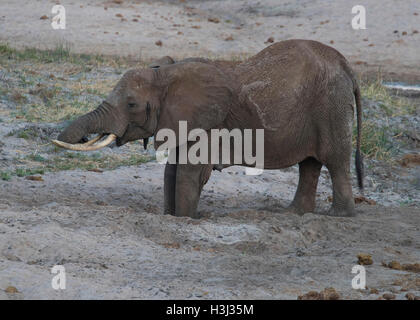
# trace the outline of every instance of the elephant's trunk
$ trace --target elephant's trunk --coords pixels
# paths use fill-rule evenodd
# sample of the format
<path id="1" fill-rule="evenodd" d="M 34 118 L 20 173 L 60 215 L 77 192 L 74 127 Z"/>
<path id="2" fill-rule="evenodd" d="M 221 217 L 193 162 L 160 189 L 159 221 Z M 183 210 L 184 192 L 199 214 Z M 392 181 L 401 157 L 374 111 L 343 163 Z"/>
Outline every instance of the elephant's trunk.
<path id="1" fill-rule="evenodd" d="M 72 144 L 77 143 L 86 135 L 91 133 L 106 134 L 113 134 L 120 137 L 124 134 L 127 126 L 127 122 L 122 115 L 116 112 L 116 109 L 112 108 L 109 104 L 103 103 L 96 109 L 76 119 L 58 136 L 58 140 L 64 142 Z"/>

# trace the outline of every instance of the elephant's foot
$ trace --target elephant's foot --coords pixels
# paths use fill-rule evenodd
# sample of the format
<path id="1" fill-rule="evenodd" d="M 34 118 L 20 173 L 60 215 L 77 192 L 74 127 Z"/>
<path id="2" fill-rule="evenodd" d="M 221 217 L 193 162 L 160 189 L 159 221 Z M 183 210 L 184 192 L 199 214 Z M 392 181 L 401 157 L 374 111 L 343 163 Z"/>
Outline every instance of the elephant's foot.
<path id="1" fill-rule="evenodd" d="M 298 204 L 294 202 L 293 202 L 287 207 L 287 211 L 293 213 L 300 215 L 304 215 L 305 213 L 314 212 L 315 205 L 309 205 L 311 206 Z"/>
<path id="2" fill-rule="evenodd" d="M 310 157 L 299 163 L 299 181 L 297 190 L 294 198 L 291 204 L 288 209 L 293 212 L 302 215 L 309 212 L 314 212 L 315 206 L 315 202 L 317 185 L 322 165 L 322 164 L 313 158 Z"/>
<path id="3" fill-rule="evenodd" d="M 356 215 L 356 211 L 355 210 L 353 205 L 353 207 L 343 208 L 333 206 L 327 211 L 326 215 L 340 217 L 353 217 Z"/>

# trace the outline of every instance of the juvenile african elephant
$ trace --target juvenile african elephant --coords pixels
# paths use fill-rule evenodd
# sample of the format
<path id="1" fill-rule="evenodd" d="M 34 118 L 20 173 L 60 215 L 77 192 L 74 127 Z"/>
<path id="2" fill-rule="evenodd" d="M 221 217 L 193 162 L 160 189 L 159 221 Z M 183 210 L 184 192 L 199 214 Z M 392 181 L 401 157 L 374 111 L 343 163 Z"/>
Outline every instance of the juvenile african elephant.
<path id="1" fill-rule="evenodd" d="M 61 133 L 55 143 L 61 146 L 75 150 L 93 150 L 104 146 L 116 139 L 116 145 L 120 146 L 130 141 L 154 136 L 160 129 L 169 128 L 178 133 L 178 123 L 182 120 L 187 121 L 189 131 L 198 127 L 208 131 L 215 128 L 264 130 L 264 169 L 281 169 L 299 163 L 299 185 L 290 209 L 298 213 L 313 212 L 317 185 L 322 165 L 327 167 L 331 175 L 333 188 L 333 204 L 328 214 L 338 216 L 351 216 L 355 214 L 350 172 L 350 161 L 352 150 L 352 127 L 355 105 L 357 113 L 357 134 L 356 167 L 359 188 L 363 188 L 363 166 L 360 152 L 361 112 L 360 91 L 355 77 L 346 59 L 334 49 L 318 42 L 306 40 L 288 40 L 271 45 L 243 63 L 215 62 L 200 58 L 192 58 L 177 62 L 168 56 L 154 63 L 148 68 L 127 71 L 107 98 L 97 109 L 77 119 Z M 215 167 L 219 169 L 229 165 L 193 164 L 178 164 L 166 164 L 164 176 L 164 194 L 165 212 L 179 216 L 199 217 L 196 211 L 201 191 Z M 95 139 L 83 144 L 77 143 L 90 132 L 108 136 L 104 141 L 94 144 Z M 155 142 L 155 149 L 163 142 Z"/>

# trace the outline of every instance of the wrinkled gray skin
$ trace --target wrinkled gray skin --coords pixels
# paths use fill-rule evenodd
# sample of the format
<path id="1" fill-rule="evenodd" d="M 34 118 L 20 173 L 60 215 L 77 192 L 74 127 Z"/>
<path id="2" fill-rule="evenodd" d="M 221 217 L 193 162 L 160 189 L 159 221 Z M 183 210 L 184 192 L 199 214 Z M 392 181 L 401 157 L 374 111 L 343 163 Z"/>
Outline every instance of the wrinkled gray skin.
<path id="1" fill-rule="evenodd" d="M 280 169 L 299 163 L 299 184 L 290 209 L 297 213 L 314 212 L 317 185 L 322 165 L 327 167 L 331 175 L 333 188 L 333 204 L 327 214 L 338 216 L 351 216 L 355 214 L 350 172 L 350 161 L 352 149 L 352 128 L 355 104 L 357 108 L 358 134 L 356 156 L 356 165 L 359 187 L 362 188 L 362 163 L 360 151 L 361 110 L 359 89 L 354 75 L 344 57 L 334 49 L 318 42 L 305 40 L 288 40 L 271 45 L 243 63 L 215 61 L 199 58 L 191 58 L 178 62 L 169 57 L 165 57 L 151 64 L 149 69 L 130 70 L 125 74 L 104 102 L 95 110 L 77 119 L 57 138 L 67 143 L 76 143 L 89 133 L 112 133 L 118 136 L 116 145 L 120 146 L 129 141 L 151 137 L 160 129 L 169 128 L 178 133 L 178 121 L 187 120 L 188 129 L 201 128 L 207 131 L 213 128 L 240 129 L 264 129 L 264 169 Z M 197 206 L 202 188 L 208 180 L 213 169 L 220 169 L 229 165 L 181 164 L 166 164 L 164 176 L 164 194 L 165 212 L 178 216 L 198 217 Z M 163 142 L 155 141 L 155 149 Z"/>

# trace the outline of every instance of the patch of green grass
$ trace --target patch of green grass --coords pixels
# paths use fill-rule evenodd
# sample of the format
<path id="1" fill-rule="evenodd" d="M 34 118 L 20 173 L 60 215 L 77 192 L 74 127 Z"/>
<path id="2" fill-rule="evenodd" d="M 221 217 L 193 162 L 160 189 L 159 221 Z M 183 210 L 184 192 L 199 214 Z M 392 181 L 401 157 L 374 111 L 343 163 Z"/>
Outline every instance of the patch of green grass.
<path id="1" fill-rule="evenodd" d="M 6 181 L 7 181 L 11 180 L 11 176 L 10 172 L 2 171 L 1 170 L 0 175 L 1 180 Z"/>
<path id="2" fill-rule="evenodd" d="M 31 168 L 33 169 L 25 168 L 16 168 L 15 170 L 15 174 L 19 177 L 23 177 L 31 175 L 40 174 L 44 174 L 45 172 L 44 168 Z"/>
<path id="3" fill-rule="evenodd" d="M 27 155 L 27 159 L 37 162 L 46 162 L 47 160 L 47 159 L 38 154 L 32 154 L 28 156 Z"/>
<path id="4" fill-rule="evenodd" d="M 8 136 L 15 136 L 18 138 L 22 138 L 26 140 L 31 140 L 38 137 L 38 133 L 35 129 L 31 128 L 22 128 L 24 129 L 19 129 L 10 131 L 7 135 Z"/>
<path id="5" fill-rule="evenodd" d="M 77 54 L 71 52 L 71 45 L 68 43 L 59 43 L 54 47 L 56 48 L 44 50 L 33 48 L 16 49 L 11 47 L 6 43 L 0 43 L 0 58 L 29 61 L 34 61 L 44 63 L 63 62 L 67 62 L 80 65 L 92 64 L 95 65 L 117 65 L 115 66 L 123 65 L 127 63 L 125 59 L 115 56 L 107 56 L 96 54 Z"/>
<path id="6" fill-rule="evenodd" d="M 364 112 L 367 116 L 363 119 L 361 145 L 361 150 L 365 157 L 372 158 L 378 160 L 391 161 L 393 156 L 398 152 L 398 145 L 392 139 L 402 132 L 396 132 L 396 128 L 389 126 L 387 119 L 393 117 L 414 114 L 416 108 L 408 99 L 392 95 L 388 89 L 382 85 L 382 81 L 380 76 L 376 81 L 361 83 L 361 94 L 363 98 L 373 101 L 378 105 L 381 110 L 380 112 L 364 109 Z M 356 124 L 354 124 L 353 131 L 353 145 L 355 148 L 357 133 Z M 378 118 L 385 124 L 381 125 L 369 119 L 373 117 Z"/>
<path id="7" fill-rule="evenodd" d="M 97 107 L 97 103 L 89 101 L 80 101 L 74 100 L 67 102 L 60 102 L 59 103 L 60 99 L 55 99 L 46 104 L 32 104 L 28 106 L 22 106 L 11 114 L 17 118 L 24 119 L 29 122 L 60 122 L 66 120 L 72 120 L 92 110 Z"/>
<path id="8" fill-rule="evenodd" d="M 114 155 L 102 155 L 99 153 L 88 154 L 72 152 L 67 152 L 53 158 L 47 159 L 37 154 L 33 154 L 26 157 L 26 159 L 39 164 L 38 166 L 31 168 L 22 167 L 9 171 L 0 171 L 0 180 L 9 181 L 12 176 L 23 177 L 40 174 L 41 175 L 47 172 L 53 172 L 79 169 L 84 170 L 102 169 L 103 170 L 112 170 L 124 166 L 128 166 L 139 165 L 151 161 L 152 157 L 134 154 L 127 158 Z"/>
<path id="9" fill-rule="evenodd" d="M 363 122 L 362 128 L 361 143 L 361 150 L 362 154 L 366 157 L 371 158 L 378 160 L 390 160 L 391 157 L 396 151 L 392 142 L 391 138 L 393 134 L 391 128 L 387 126 L 381 127 L 377 125 L 371 121 L 368 120 Z M 353 128 L 353 146 L 355 149 L 356 145 L 357 129 L 355 125 Z"/>
<path id="10" fill-rule="evenodd" d="M 30 160 L 44 164 L 37 169 L 54 172 L 59 171 L 81 169 L 88 170 L 97 169 L 112 170 L 124 166 L 129 166 L 138 165 L 152 160 L 152 158 L 148 156 L 134 154 L 127 158 L 115 155 L 103 155 L 99 153 L 88 154 L 76 152 L 67 152 L 61 155 L 58 155 L 50 159 L 46 159 L 38 155 L 31 155 L 26 158 Z"/>

